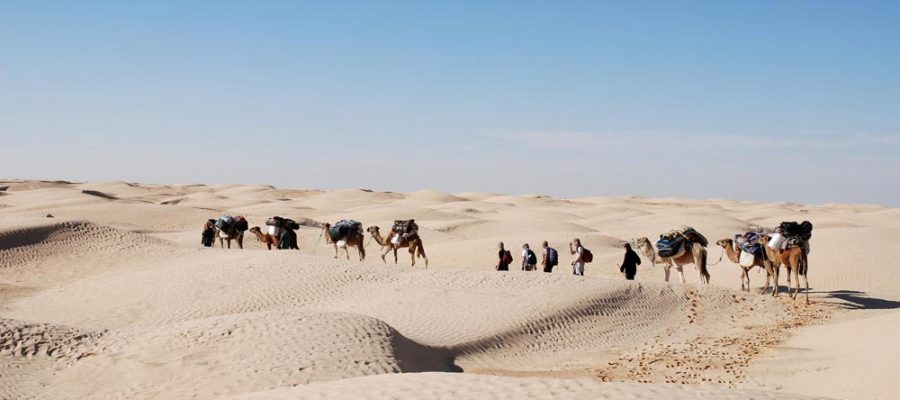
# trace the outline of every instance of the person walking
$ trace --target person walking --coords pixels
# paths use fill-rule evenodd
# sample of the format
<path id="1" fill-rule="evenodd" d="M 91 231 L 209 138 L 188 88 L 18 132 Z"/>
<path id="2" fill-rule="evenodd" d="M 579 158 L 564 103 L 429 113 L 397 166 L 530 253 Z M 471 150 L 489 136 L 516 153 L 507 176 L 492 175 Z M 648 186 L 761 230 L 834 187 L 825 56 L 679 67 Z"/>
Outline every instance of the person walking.
<path id="1" fill-rule="evenodd" d="M 624 259 L 620 268 L 620 272 L 624 274 L 627 280 L 634 280 L 637 270 L 637 266 L 641 264 L 640 257 L 632 249 L 629 243 L 624 244 L 625 252 Z"/>
<path id="2" fill-rule="evenodd" d="M 495 268 L 498 271 L 509 271 L 509 266 L 513 260 L 511 253 L 505 249 L 503 241 L 498 244 L 499 251 L 498 254 L 498 263 Z"/>
<path id="3" fill-rule="evenodd" d="M 575 260 L 570 264 L 573 266 L 573 275 L 582 276 L 584 275 L 584 271 L 585 263 L 583 259 L 583 255 L 585 250 L 580 241 L 581 240 L 576 238 L 574 241 L 569 243 L 569 248 L 571 254 L 576 256 Z"/>
<path id="4" fill-rule="evenodd" d="M 529 244 L 525 243 L 523 246 L 522 258 L 523 256 L 522 265 L 522 271 L 535 271 L 536 269 L 537 259 L 536 255 L 530 248 Z"/>
<path id="5" fill-rule="evenodd" d="M 554 266 L 558 265 L 558 259 L 559 259 L 557 250 L 549 246 L 548 242 L 545 240 L 542 244 L 543 249 L 542 262 L 543 267 L 543 271 L 547 273 L 551 273 Z"/>

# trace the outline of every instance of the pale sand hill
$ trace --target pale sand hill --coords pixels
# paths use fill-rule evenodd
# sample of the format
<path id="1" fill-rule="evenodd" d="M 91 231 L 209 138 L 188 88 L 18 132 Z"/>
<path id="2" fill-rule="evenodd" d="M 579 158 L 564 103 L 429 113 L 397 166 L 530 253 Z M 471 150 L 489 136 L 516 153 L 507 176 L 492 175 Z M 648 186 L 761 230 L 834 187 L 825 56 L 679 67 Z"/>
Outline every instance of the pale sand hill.
<path id="1" fill-rule="evenodd" d="M 900 251 L 893 243 L 900 235 L 900 212 L 879 206 L 767 204 L 721 200 L 618 198 L 555 199 L 538 195 L 514 196 L 480 193 L 445 194 L 428 190 L 409 194 L 352 190 L 330 191 L 276 189 L 260 185 L 148 185 L 128 183 L 0 182 L 0 372 L 0 398 L 209 398 L 246 395 L 255 398 L 383 397 L 388 398 L 545 398 L 772 398 L 792 393 L 848 398 L 887 398 L 896 388 L 889 371 L 898 371 L 895 352 L 886 351 L 896 334 L 900 291 L 893 262 Z M 689 284 L 663 283 L 661 267 L 641 266 L 636 284 L 623 281 L 616 268 L 624 240 L 639 236 L 653 237 L 675 225 L 691 224 L 713 241 L 754 225 L 771 226 L 788 219 L 810 219 L 815 225 L 810 263 L 813 305 L 739 292 L 739 269 L 727 260 L 710 267 L 714 286 L 700 288 L 692 266 L 685 271 Z M 333 222 L 346 217 L 387 228 L 394 218 L 417 218 L 430 260 L 429 270 L 409 268 L 409 253 L 399 252 L 400 266 L 382 265 L 377 244 L 369 243 L 366 263 L 334 259 L 332 248 L 322 243 L 316 221 Z M 243 251 L 200 248 L 198 231 L 204 220 L 225 213 L 245 214 L 254 226 L 275 214 L 306 221 L 300 232 L 300 252 L 268 251 L 249 234 Z M 535 249 L 544 238 L 562 251 L 564 264 L 555 274 L 492 271 L 498 240 L 516 250 L 527 240 Z M 566 242 L 579 236 L 597 257 L 584 279 L 568 274 Z M 559 378 L 650 383 L 613 384 Z M 710 247 L 710 262 L 717 262 L 722 250 Z M 753 272 L 753 286 L 761 286 L 765 275 Z M 727 388 L 758 388 L 767 392 L 740 391 Z M 687 388 L 666 383 L 701 385 Z"/>

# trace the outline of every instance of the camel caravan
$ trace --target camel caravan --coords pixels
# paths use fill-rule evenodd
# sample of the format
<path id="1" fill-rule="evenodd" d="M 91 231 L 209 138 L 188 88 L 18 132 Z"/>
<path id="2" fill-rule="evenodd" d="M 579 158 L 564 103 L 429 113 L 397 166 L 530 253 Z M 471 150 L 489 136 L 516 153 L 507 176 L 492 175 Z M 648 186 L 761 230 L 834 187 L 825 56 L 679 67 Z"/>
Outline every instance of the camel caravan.
<path id="1" fill-rule="evenodd" d="M 418 232 L 418 226 L 412 218 L 408 220 L 396 220 L 387 235 L 383 237 L 378 226 L 371 226 L 364 231 L 362 222 L 351 220 L 340 220 L 334 224 L 326 223 L 314 223 L 323 230 L 320 238 L 324 237 L 326 242 L 333 245 L 335 252 L 333 257 L 338 258 L 339 249 L 344 249 L 346 257 L 350 260 L 349 247 L 357 248 L 360 263 L 365 260 L 366 252 L 365 231 L 371 235 L 370 241 L 374 240 L 382 247 L 381 260 L 386 263 L 386 255 L 393 251 L 396 265 L 398 261 L 397 250 L 407 247 L 411 257 L 411 264 L 415 267 L 417 258 L 423 258 L 427 269 L 428 259 L 424 250 L 424 244 Z M 258 242 L 264 243 L 268 249 L 285 250 L 292 249 L 299 250 L 296 231 L 300 229 L 300 224 L 291 219 L 275 216 L 266 221 L 266 231 L 257 226 L 250 228 L 246 218 L 242 216 L 223 215 L 217 219 L 209 219 L 204 225 L 200 244 L 206 247 L 212 247 L 217 236 L 220 241 L 220 247 L 230 249 L 232 239 L 237 242 L 238 248 L 243 249 L 243 240 L 244 232 L 248 231 L 255 235 Z"/>
<path id="2" fill-rule="evenodd" d="M 772 296 L 779 296 L 779 272 L 782 266 L 787 270 L 788 293 L 791 298 L 796 299 L 800 289 L 800 277 L 804 278 L 805 300 L 809 304 L 808 265 L 809 241 L 811 237 L 812 225 L 809 221 L 798 222 L 781 222 L 771 234 L 750 231 L 717 241 L 716 245 L 723 249 L 723 256 L 741 267 L 741 290 L 749 292 L 751 288 L 749 272 L 756 266 L 766 271 L 766 282 L 761 292 L 767 291 L 772 283 Z M 661 235 L 655 246 L 645 237 L 634 239 L 628 242 L 653 264 L 664 266 L 665 282 L 669 281 L 671 269 L 675 266 L 680 276 L 681 284 L 686 282 L 683 272 L 683 266 L 693 264 L 699 272 L 701 284 L 708 284 L 710 279 L 708 268 L 707 252 L 708 240 L 693 228 L 686 226 L 679 226 Z M 794 291 L 790 291 L 792 279 L 794 283 Z"/>
<path id="3" fill-rule="evenodd" d="M 715 244 L 723 250 L 718 264 L 724 257 L 741 267 L 741 290 L 751 292 L 750 271 L 756 266 L 767 273 L 763 294 L 772 286 L 772 296 L 779 296 L 778 282 L 781 268 L 786 268 L 789 298 L 796 299 L 800 289 L 800 278 L 803 278 L 808 304 L 808 257 L 812 226 L 809 221 L 800 222 L 783 222 L 770 233 L 763 231 L 749 231 L 719 240 Z M 334 223 L 313 223 L 322 230 L 321 237 L 334 248 L 334 257 L 338 258 L 340 249 L 344 250 L 346 258 L 350 259 L 350 247 L 356 247 L 360 263 L 366 259 L 366 232 L 370 235 L 369 242 L 374 241 L 382 248 L 380 256 L 383 262 L 387 263 L 386 256 L 393 251 L 395 264 L 399 263 L 398 250 L 406 248 L 410 256 L 411 265 L 415 267 L 417 259 L 423 258 L 426 270 L 429 262 L 415 219 L 395 220 L 387 234 L 383 235 L 379 226 L 373 225 L 364 230 L 361 222 L 353 220 L 341 220 Z M 660 235 L 655 244 L 646 237 L 632 239 L 628 243 L 653 264 L 664 266 L 665 281 L 669 282 L 672 268 L 676 269 L 682 284 L 686 283 L 683 267 L 693 264 L 699 273 L 701 284 L 709 284 L 710 278 L 707 248 L 709 244 L 707 238 L 695 229 L 688 226 L 679 226 Z M 245 217 L 224 215 L 216 219 L 210 219 L 205 223 L 201 241 L 204 246 L 212 248 L 215 238 L 219 238 L 220 248 L 231 247 L 231 240 L 236 241 L 238 248 L 243 249 L 243 236 L 249 225 Z M 290 249 L 299 250 L 296 231 L 300 228 L 300 224 L 290 219 L 275 216 L 266 220 L 266 232 L 256 225 L 248 230 L 269 249 L 285 250 Z M 793 280 L 794 290 L 790 291 Z"/>

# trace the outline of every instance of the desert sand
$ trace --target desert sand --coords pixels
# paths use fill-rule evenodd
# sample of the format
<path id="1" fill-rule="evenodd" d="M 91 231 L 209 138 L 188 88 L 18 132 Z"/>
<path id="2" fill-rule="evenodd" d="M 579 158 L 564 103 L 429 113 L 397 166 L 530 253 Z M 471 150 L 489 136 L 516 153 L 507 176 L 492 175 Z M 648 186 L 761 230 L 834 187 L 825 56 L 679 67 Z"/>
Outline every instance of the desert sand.
<path id="1" fill-rule="evenodd" d="M 900 369 L 900 353 L 893 341 L 900 330 L 900 291 L 896 261 L 900 255 L 900 209 L 874 205 L 763 203 L 727 200 L 653 199 L 634 197 L 560 199 L 546 196 L 440 192 L 386 193 L 363 190 L 294 190 L 245 185 L 164 185 L 106 182 L 0 181 L 0 399 L 175 399 L 423 398 L 796 399 L 817 398 L 888 399 L 900 388 L 894 376 Z M 644 259 L 635 282 L 626 282 L 618 271 L 622 242 L 640 236 L 654 237 L 677 225 L 692 225 L 713 242 L 755 226 L 773 227 L 783 220 L 813 221 L 809 276 L 812 304 L 740 290 L 740 268 L 726 259 L 720 262 L 721 248 L 709 246 L 711 285 L 702 287 L 693 266 L 685 267 L 686 284 L 663 281 L 663 270 Z M 335 258 L 314 226 L 299 229 L 300 251 L 269 251 L 248 233 L 242 250 L 201 247 L 200 229 L 205 220 L 224 214 L 245 215 L 253 227 L 273 215 L 322 222 L 353 219 L 387 228 L 394 219 L 416 218 L 431 264 L 410 267 L 409 254 L 401 250 L 398 263 L 381 261 L 379 246 L 370 240 L 367 260 Z M 551 274 L 519 271 L 519 250 L 525 241 L 537 250 L 544 239 L 561 251 L 561 266 Z M 577 236 L 596 255 L 583 277 L 571 276 L 567 243 Z M 518 261 L 508 273 L 493 271 L 499 240 L 512 249 Z M 762 287 L 766 273 L 751 272 L 752 287 Z"/>

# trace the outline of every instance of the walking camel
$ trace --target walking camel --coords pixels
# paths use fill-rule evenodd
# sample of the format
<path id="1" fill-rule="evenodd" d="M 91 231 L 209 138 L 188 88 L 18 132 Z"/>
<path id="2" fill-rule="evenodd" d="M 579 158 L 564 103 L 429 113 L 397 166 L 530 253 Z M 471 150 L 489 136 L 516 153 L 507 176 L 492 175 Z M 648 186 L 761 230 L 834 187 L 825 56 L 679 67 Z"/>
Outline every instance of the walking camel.
<path id="1" fill-rule="evenodd" d="M 772 238 L 767 235 L 762 235 L 759 239 L 759 243 L 764 246 L 768 257 L 771 261 L 773 266 L 774 286 L 773 297 L 779 296 L 779 276 L 780 266 L 784 266 L 788 271 L 787 279 L 788 283 L 789 298 L 796 299 L 800 289 L 800 281 L 799 276 L 803 277 L 805 289 L 805 302 L 809 305 L 808 264 L 808 258 L 804 245 L 798 245 L 784 249 L 772 249 L 767 245 Z M 791 274 L 795 282 L 795 290 L 791 294 Z"/>
<path id="2" fill-rule="evenodd" d="M 356 247 L 358 250 L 360 261 L 363 262 L 366 256 L 364 242 L 365 237 L 361 229 L 357 230 L 351 230 L 345 237 L 337 242 L 344 241 L 344 243 L 342 247 L 345 251 L 346 256 L 348 260 L 350 259 L 349 252 L 349 247 Z M 335 254 L 334 258 L 338 259 L 338 243 L 334 241 L 331 235 L 331 226 L 328 222 L 323 225 L 323 235 L 325 238 L 327 243 L 334 245 Z"/>
<path id="3" fill-rule="evenodd" d="M 254 225 L 249 231 L 255 235 L 259 242 L 265 243 L 270 251 L 274 246 L 277 250 L 279 248 L 280 240 L 278 236 L 268 234 L 261 231 L 260 227 Z"/>
<path id="4" fill-rule="evenodd" d="M 230 249 L 232 240 L 236 240 L 239 249 L 243 249 L 243 244 L 244 231 L 241 230 L 234 227 L 232 227 L 230 231 L 227 232 L 217 228 L 216 231 L 216 235 L 219 239 L 220 247 L 223 248 L 225 247 L 224 242 L 227 242 L 227 248 Z"/>
<path id="5" fill-rule="evenodd" d="M 707 269 L 707 251 L 700 243 L 690 242 L 685 242 L 690 244 L 690 248 L 680 256 L 676 257 L 663 257 L 659 256 L 649 239 L 644 237 L 633 240 L 633 247 L 635 247 L 655 265 L 660 265 L 664 266 L 665 276 L 665 281 L 669 282 L 671 268 L 674 266 L 680 274 L 680 279 L 682 284 L 687 283 L 683 273 L 683 265 L 694 264 L 697 268 L 700 275 L 701 284 L 709 284 L 710 276 Z"/>
<path id="6" fill-rule="evenodd" d="M 398 263 L 397 250 L 401 248 L 409 248 L 409 252 L 411 257 L 412 266 L 415 266 L 417 257 L 424 258 L 426 270 L 428 266 L 428 259 L 425 253 L 423 243 L 418 233 L 411 240 L 403 237 L 399 244 L 394 244 L 391 240 L 390 236 L 386 239 L 382 237 L 378 226 L 370 226 L 367 231 L 378 244 L 382 246 L 383 250 L 381 257 L 386 264 L 385 256 L 392 250 L 393 250 L 396 265 Z"/>
<path id="7" fill-rule="evenodd" d="M 750 292 L 750 282 L 749 271 L 758 266 L 765 269 L 767 273 L 766 278 L 766 283 L 763 289 L 763 294 L 767 291 L 770 285 L 770 279 L 773 275 L 772 266 L 771 262 L 766 258 L 758 254 L 754 255 L 753 262 L 751 266 L 745 266 L 741 263 L 740 259 L 742 252 L 741 248 L 735 246 L 733 240 L 726 238 L 716 242 L 717 245 L 723 248 L 725 253 L 729 260 L 737 264 L 742 268 L 741 287 L 742 291 Z"/>

